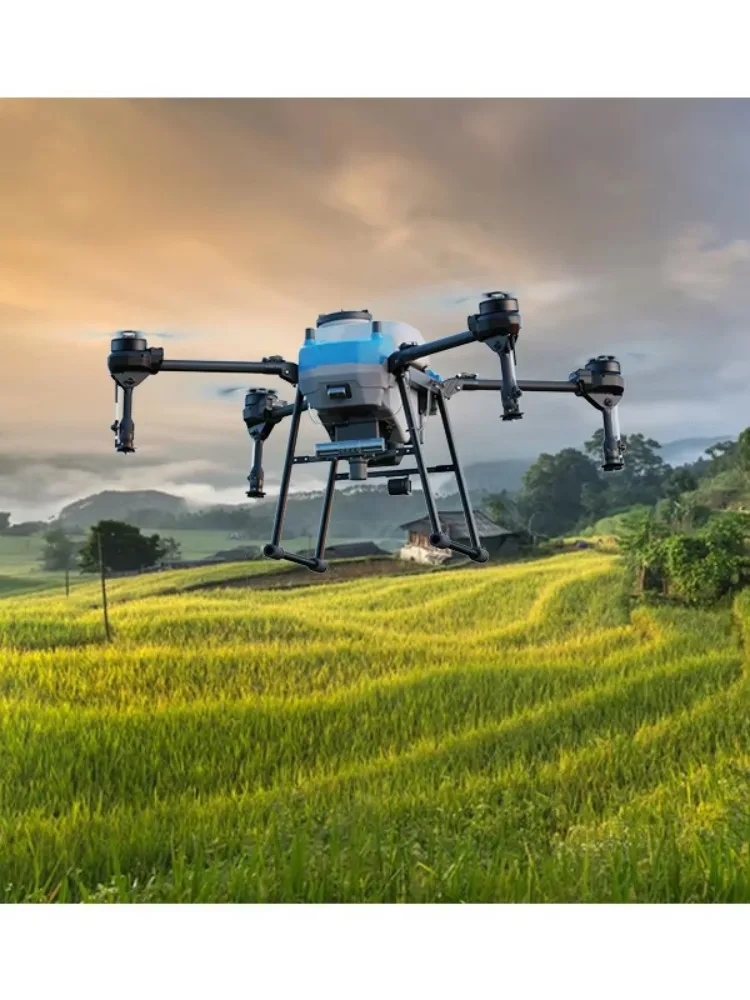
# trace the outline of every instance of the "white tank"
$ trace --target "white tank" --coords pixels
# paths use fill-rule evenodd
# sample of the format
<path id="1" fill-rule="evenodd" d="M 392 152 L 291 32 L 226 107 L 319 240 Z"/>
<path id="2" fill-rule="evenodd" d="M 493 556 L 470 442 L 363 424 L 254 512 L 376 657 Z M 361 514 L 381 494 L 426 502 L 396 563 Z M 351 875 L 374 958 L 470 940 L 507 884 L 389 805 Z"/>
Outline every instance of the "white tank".
<path id="1" fill-rule="evenodd" d="M 424 344 L 426 341 L 418 329 L 406 323 L 399 321 L 380 321 L 380 331 L 383 336 L 391 336 L 396 350 L 401 344 L 410 343 Z"/>
<path id="2" fill-rule="evenodd" d="M 323 342 L 343 341 L 369 338 L 372 333 L 372 320 L 364 318 L 347 318 L 339 320 L 325 322 L 317 326 L 315 333 L 315 342 Z"/>
<path id="3" fill-rule="evenodd" d="M 358 318 L 347 318 L 322 323 L 316 328 L 315 337 L 316 342 L 327 342 L 365 339 L 372 336 L 373 328 L 373 319 Z M 400 321 L 387 320 L 379 322 L 380 332 L 382 337 L 391 336 L 396 350 L 402 343 L 425 343 L 425 339 L 417 328 Z"/>

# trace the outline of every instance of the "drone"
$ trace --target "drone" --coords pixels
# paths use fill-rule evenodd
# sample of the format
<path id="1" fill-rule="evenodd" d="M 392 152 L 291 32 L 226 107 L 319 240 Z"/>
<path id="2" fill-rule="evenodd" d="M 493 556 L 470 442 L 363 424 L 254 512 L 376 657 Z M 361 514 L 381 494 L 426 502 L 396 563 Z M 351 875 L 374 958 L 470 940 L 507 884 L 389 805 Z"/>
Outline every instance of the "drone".
<path id="1" fill-rule="evenodd" d="M 242 415 L 254 447 L 247 497 L 264 498 L 263 446 L 276 426 L 287 418 L 291 418 L 271 539 L 262 551 L 268 559 L 289 561 L 321 574 L 329 568 L 324 556 L 336 482 L 386 478 L 389 496 L 411 495 L 413 476 L 419 476 L 431 529 L 429 541 L 433 547 L 461 554 L 478 563 L 488 562 L 489 554 L 481 543 L 446 403 L 458 392 L 499 392 L 504 422 L 521 419 L 520 399 L 524 393 L 567 393 L 580 397 L 601 413 L 603 424 L 603 470 L 609 472 L 623 469 L 623 450 L 616 408 L 625 390 L 620 364 L 613 355 L 599 355 L 561 381 L 523 381 L 516 378 L 516 345 L 521 325 L 518 299 L 509 292 L 487 292 L 475 313 L 467 318 L 467 331 L 427 342 L 417 329 L 403 322 L 374 320 L 369 310 L 345 310 L 319 315 L 315 328 L 307 328 L 296 363 L 275 355 L 256 361 L 167 360 L 162 348 L 150 347 L 141 331 L 120 330 L 111 342 L 108 369 L 115 382 L 116 419 L 112 427 L 117 452 L 134 452 L 133 390 L 149 376 L 165 372 L 236 373 L 278 377 L 296 389 L 292 403 L 280 399 L 276 389 L 248 388 Z M 329 463 L 316 546 L 312 558 L 283 549 L 282 534 L 294 465 Z M 431 356 L 477 342 L 483 343 L 499 357 L 501 379 L 487 379 L 465 373 L 444 379 L 428 366 Z M 430 483 L 430 474 L 454 473 L 468 532 L 469 545 L 451 539 L 442 527 Z M 450 463 L 428 467 L 423 450 L 426 420 L 440 417 L 450 457 Z M 297 441 L 303 411 L 315 411 L 327 438 L 316 444 L 314 455 L 297 455 Z M 408 456 L 417 467 L 401 467 Z M 118 407 L 118 389 L 123 391 L 121 411 Z M 341 463 L 348 463 L 348 472 L 340 471 Z"/>

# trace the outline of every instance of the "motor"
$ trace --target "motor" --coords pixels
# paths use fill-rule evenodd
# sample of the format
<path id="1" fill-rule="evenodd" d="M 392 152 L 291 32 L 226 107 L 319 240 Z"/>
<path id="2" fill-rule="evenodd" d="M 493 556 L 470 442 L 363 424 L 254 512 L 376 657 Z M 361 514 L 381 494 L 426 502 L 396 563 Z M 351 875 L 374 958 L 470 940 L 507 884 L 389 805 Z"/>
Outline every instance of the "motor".
<path id="1" fill-rule="evenodd" d="M 618 471 L 624 469 L 624 450 L 620 435 L 619 419 L 616 408 L 624 391 L 624 381 L 622 377 L 620 364 L 613 355 L 601 355 L 590 359 L 584 367 L 570 374 L 569 379 L 577 384 L 579 393 L 595 408 L 601 412 L 603 421 L 603 463 L 601 468 L 605 471 Z"/>
<path id="2" fill-rule="evenodd" d="M 124 330 L 118 332 L 111 342 L 111 352 L 108 359 L 109 370 L 116 384 L 115 393 L 115 422 L 110 426 L 115 435 L 115 449 L 121 453 L 135 452 L 134 439 L 134 422 L 132 417 L 133 399 L 133 390 L 151 374 L 158 372 L 163 360 L 163 350 L 159 348 L 149 348 L 145 337 L 137 331 Z M 121 413 L 119 409 L 118 389 L 122 388 L 123 392 Z"/>
<path id="3" fill-rule="evenodd" d="M 501 397 L 504 421 L 521 419 L 523 415 L 520 409 L 519 401 L 522 393 L 517 381 L 515 345 L 521 328 L 521 318 L 517 299 L 508 293 L 497 291 L 486 293 L 485 299 L 480 302 L 478 313 L 468 317 L 468 328 L 476 340 L 484 342 L 500 357 L 502 386 Z"/>
<path id="4" fill-rule="evenodd" d="M 243 411 L 243 418 L 253 443 L 253 458 L 252 465 L 248 478 L 249 488 L 246 495 L 251 498 L 262 498 L 266 496 L 264 489 L 264 472 L 262 464 L 264 442 L 269 437 L 279 418 L 273 412 L 287 406 L 286 402 L 279 400 L 277 391 L 264 388 L 249 388 L 246 393 Z"/>

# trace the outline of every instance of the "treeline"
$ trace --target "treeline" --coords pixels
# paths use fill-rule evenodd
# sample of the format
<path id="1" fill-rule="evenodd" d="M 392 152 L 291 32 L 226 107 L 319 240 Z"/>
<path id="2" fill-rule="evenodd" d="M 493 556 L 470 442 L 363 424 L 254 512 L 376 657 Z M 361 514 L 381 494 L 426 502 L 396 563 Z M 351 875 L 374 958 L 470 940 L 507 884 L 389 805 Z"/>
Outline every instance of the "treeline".
<path id="1" fill-rule="evenodd" d="M 37 534 L 42 531 L 47 527 L 47 523 L 42 521 L 28 521 L 15 524 L 11 524 L 12 512 L 4 511 L 0 511 L 0 535 L 11 536 L 19 536 L 23 537 Z"/>
<path id="2" fill-rule="evenodd" d="M 496 517 L 538 537 L 576 534 L 607 516 L 620 514 L 619 545 L 632 570 L 636 593 L 708 605 L 750 582 L 750 449 L 750 427 L 735 440 L 712 445 L 696 462 L 673 469 L 659 456 L 660 443 L 639 434 L 624 438 L 626 466 L 623 472 L 609 476 L 600 471 L 596 461 L 601 447 L 601 432 L 593 436 L 580 450 L 569 448 L 552 455 L 541 455 L 524 477 L 521 490 L 515 497 L 505 494 L 493 498 L 490 506 Z"/>
<path id="3" fill-rule="evenodd" d="M 599 467 L 603 432 L 599 431 L 580 448 L 566 448 L 554 454 L 542 454 L 525 474 L 520 491 L 515 496 L 505 492 L 493 497 L 487 505 L 498 520 L 521 526 L 539 536 L 558 537 L 577 533 L 603 518 L 637 508 L 651 508 L 662 502 L 693 494 L 706 506 L 715 509 L 728 507 L 750 495 L 750 427 L 736 440 L 714 445 L 694 463 L 672 467 L 660 456 L 660 443 L 639 433 L 623 437 L 626 463 L 622 473 L 603 473 Z"/>

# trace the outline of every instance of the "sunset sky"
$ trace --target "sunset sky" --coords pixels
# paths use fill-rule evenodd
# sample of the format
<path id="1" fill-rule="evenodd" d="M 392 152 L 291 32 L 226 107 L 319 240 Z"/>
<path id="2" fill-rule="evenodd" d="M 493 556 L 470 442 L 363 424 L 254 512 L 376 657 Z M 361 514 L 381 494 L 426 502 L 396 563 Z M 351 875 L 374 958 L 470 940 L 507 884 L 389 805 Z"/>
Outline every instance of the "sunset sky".
<path id="1" fill-rule="evenodd" d="M 377 318 L 409 321 L 430 338 L 463 330 L 480 292 L 498 287 L 517 293 L 524 323 L 517 351 L 520 378 L 564 378 L 594 353 L 618 354 L 628 383 L 620 417 L 624 433 L 642 431 L 663 442 L 689 436 L 733 435 L 750 423 L 750 104 L 745 101 L 509 101 L 489 100 L 172 100 L 0 100 L 0 507 L 20 516 L 48 516 L 66 501 L 105 488 L 160 488 L 202 501 L 243 502 L 251 449 L 241 417 L 242 393 L 221 399 L 216 390 L 239 382 L 230 377 L 165 374 L 149 379 L 135 394 L 136 455 L 120 456 L 112 451 L 113 385 L 105 368 L 110 336 L 116 328 L 141 328 L 169 357 L 251 359 L 278 352 L 294 360 L 305 329 L 325 310 L 368 307 Z M 600 424 L 594 411 L 577 399 L 535 396 L 526 400 L 524 421 L 501 424 L 499 400 L 479 395 L 456 399 L 452 409 L 467 461 L 536 454 L 582 443 Z M 497 378 L 497 358 L 479 346 L 434 359 L 442 375 L 469 370 Z M 285 434 L 277 430 L 267 449 L 267 480 L 277 482 Z M 321 433 L 308 417 L 299 446 L 312 448 Z M 430 457 L 441 457 L 439 434 L 432 434 Z M 159 332 L 185 335 L 160 341 Z"/>

